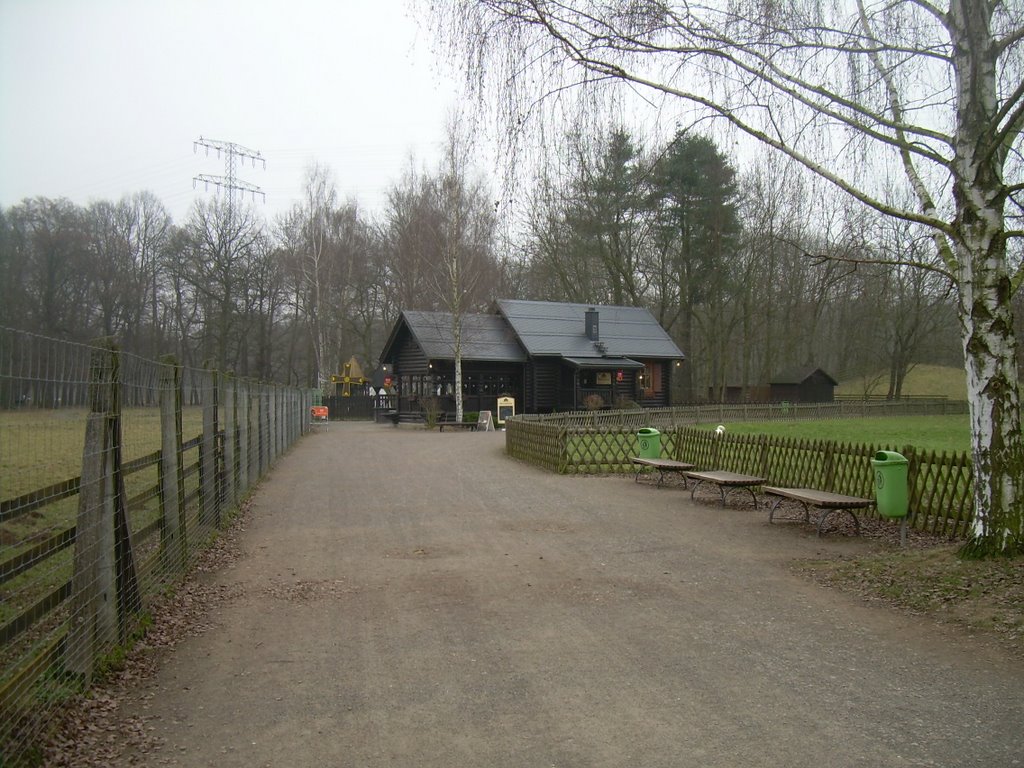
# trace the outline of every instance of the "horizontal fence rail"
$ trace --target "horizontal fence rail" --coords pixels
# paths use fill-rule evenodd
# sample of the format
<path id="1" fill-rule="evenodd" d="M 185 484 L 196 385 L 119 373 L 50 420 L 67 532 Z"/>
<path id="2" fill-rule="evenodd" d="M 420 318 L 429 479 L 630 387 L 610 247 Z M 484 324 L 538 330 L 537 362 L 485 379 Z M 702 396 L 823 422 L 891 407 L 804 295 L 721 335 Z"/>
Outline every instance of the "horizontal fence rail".
<path id="1" fill-rule="evenodd" d="M 275 459 L 309 429 L 310 391 L 236 378 L 211 370 L 182 367 L 170 358 L 155 362 L 120 353 L 110 342 L 95 346 L 76 345 L 0 328 L 0 752 L 0 766 L 32 765 L 65 696 L 85 689 L 102 670 L 104 661 L 135 632 L 151 599 L 181 577 L 248 490 L 267 471 Z"/>
<path id="2" fill-rule="evenodd" d="M 807 487 L 873 499 L 874 481 L 870 461 L 878 450 L 896 450 L 908 458 L 909 526 L 951 539 L 969 535 L 973 513 L 971 459 L 966 453 L 947 454 L 917 450 L 914 446 L 878 446 L 755 435 L 721 435 L 694 425 L 719 421 L 770 421 L 780 419 L 876 416 L 956 414 L 966 412 L 966 405 L 952 401 L 916 400 L 906 404 L 858 401 L 854 410 L 844 405 L 720 405 L 658 410 L 603 411 L 517 416 L 506 422 L 506 451 L 510 456 L 559 473 L 623 473 L 636 471 L 630 459 L 637 454 L 637 429 L 644 427 L 659 428 L 663 456 L 695 464 L 699 469 L 732 471 L 766 478 L 767 484 L 789 487 Z"/>
<path id="3" fill-rule="evenodd" d="M 660 409 L 586 410 L 545 414 L 516 415 L 516 419 L 551 424 L 597 427 L 607 426 L 672 428 L 683 425 L 735 421 L 753 422 L 804 419 L 834 419 L 876 417 L 948 415 L 968 414 L 967 402 L 937 397 L 919 397 L 894 400 L 846 399 L 817 403 L 727 403 L 694 405 Z"/>

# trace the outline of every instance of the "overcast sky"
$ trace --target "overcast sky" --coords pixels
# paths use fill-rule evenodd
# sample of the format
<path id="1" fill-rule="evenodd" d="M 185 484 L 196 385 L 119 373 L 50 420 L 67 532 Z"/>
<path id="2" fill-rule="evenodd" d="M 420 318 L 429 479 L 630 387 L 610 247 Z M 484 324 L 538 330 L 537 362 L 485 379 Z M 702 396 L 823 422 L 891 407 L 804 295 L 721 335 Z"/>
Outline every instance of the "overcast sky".
<path id="1" fill-rule="evenodd" d="M 191 181 L 198 174 L 223 175 L 225 159 L 192 150 L 198 137 L 233 142 L 261 152 L 267 164 L 239 166 L 238 177 L 264 189 L 267 203 L 256 203 L 269 219 L 292 206 L 300 195 L 304 170 L 315 159 L 332 168 L 342 198 L 355 197 L 365 209 L 380 210 L 387 186 L 397 180 L 411 155 L 433 166 L 439 154 L 446 117 L 457 99 L 457 82 L 434 60 L 428 39 L 403 0 L 52 0 L 0 0 L 0 205 L 7 207 L 29 196 L 66 197 L 79 204 L 145 190 L 155 192 L 180 224 L 196 196 L 213 195 Z"/>

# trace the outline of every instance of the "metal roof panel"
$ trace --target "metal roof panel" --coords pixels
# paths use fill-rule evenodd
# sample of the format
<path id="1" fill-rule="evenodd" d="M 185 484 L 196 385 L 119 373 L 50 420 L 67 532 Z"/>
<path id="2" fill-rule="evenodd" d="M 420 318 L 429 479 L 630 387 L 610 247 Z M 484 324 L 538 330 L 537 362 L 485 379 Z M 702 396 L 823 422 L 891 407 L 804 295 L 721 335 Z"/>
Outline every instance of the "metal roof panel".
<path id="1" fill-rule="evenodd" d="M 604 356 L 643 358 L 683 359 L 684 355 L 646 308 L 515 300 L 498 300 L 497 306 L 500 313 L 508 320 L 520 342 L 530 355 L 560 355 L 565 357 L 584 358 Z M 585 335 L 585 313 L 592 305 L 599 313 L 599 339 L 596 343 Z"/>
<path id="2" fill-rule="evenodd" d="M 505 322 L 497 315 L 465 314 L 462 318 L 462 358 L 468 360 L 482 360 L 524 362 L 526 355 Z M 451 313 L 439 312 L 404 311 L 403 316 L 411 333 L 427 358 L 442 360 L 454 359 L 455 344 Z"/>

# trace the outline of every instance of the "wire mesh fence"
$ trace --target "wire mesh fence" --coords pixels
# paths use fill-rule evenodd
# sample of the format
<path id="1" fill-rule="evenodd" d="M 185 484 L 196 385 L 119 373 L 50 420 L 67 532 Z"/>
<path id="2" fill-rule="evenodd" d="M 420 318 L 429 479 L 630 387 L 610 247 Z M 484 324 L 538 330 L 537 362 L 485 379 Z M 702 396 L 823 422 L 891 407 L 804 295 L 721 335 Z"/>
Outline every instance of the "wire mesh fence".
<path id="1" fill-rule="evenodd" d="M 28 765 L 67 697 L 86 688 L 139 625 L 149 599 L 181 578 L 200 549 L 228 519 L 237 502 L 288 446 L 309 429 L 310 392 L 178 365 L 172 358 L 155 361 L 120 353 L 113 344 L 80 345 L 0 328 L 0 765 Z"/>

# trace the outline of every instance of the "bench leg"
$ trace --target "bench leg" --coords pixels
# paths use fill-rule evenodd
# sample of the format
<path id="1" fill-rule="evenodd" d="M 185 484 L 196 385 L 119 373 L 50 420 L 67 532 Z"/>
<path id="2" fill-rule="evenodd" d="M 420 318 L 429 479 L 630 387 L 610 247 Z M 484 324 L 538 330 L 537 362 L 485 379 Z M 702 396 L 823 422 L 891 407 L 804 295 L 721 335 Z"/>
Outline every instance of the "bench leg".
<path id="1" fill-rule="evenodd" d="M 778 507 L 787 498 L 781 496 L 776 498 L 775 502 L 771 506 L 769 516 L 769 523 L 772 523 L 774 515 Z M 804 523 L 810 523 L 809 514 L 809 508 L 806 502 L 801 501 L 797 499 L 802 505 L 804 512 Z"/>
<path id="2" fill-rule="evenodd" d="M 695 498 L 696 491 L 704 481 L 701 479 L 697 479 L 694 485 L 691 490 L 691 501 Z"/>
<path id="3" fill-rule="evenodd" d="M 755 511 L 758 507 L 757 497 L 750 486 L 729 486 L 719 485 L 719 489 L 721 494 L 721 503 L 724 508 L 725 504 L 726 496 L 734 491 L 746 491 L 751 494 Z"/>
<path id="4" fill-rule="evenodd" d="M 720 495 L 720 505 L 724 508 L 726 499 L 726 490 L 724 486 L 715 482 L 715 485 Z M 691 490 L 691 499 L 694 499 L 696 491 L 705 481 L 704 479 L 697 479 Z M 756 496 L 755 498 L 755 507 L 756 505 Z"/>
<path id="5" fill-rule="evenodd" d="M 817 536 L 820 537 L 825 529 L 824 526 L 827 519 L 833 514 L 841 512 L 847 512 L 854 521 L 856 535 L 860 535 L 859 519 L 853 509 L 824 509 L 818 524 L 817 531 Z"/>

